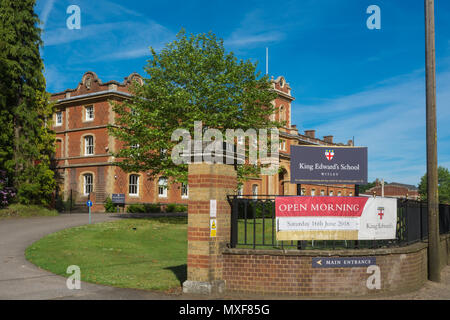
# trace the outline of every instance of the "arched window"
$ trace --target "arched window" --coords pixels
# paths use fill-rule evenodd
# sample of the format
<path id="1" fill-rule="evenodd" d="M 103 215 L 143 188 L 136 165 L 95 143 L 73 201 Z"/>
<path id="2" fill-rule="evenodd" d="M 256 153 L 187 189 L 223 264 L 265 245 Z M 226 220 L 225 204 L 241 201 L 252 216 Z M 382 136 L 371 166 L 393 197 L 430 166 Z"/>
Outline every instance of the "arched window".
<path id="1" fill-rule="evenodd" d="M 139 175 L 133 174 L 129 176 L 129 195 L 134 196 L 138 196 L 139 194 Z"/>
<path id="2" fill-rule="evenodd" d="M 93 175 L 89 173 L 83 175 L 83 187 L 84 195 L 86 196 L 93 192 Z"/>
<path id="3" fill-rule="evenodd" d="M 284 121 L 285 119 L 285 108 L 283 105 L 279 107 L 279 121 Z"/>
<path id="4" fill-rule="evenodd" d="M 93 155 L 94 153 L 94 140 L 93 136 L 88 135 L 90 136 L 85 136 L 84 139 L 85 155 Z"/>
<path id="5" fill-rule="evenodd" d="M 333 196 L 334 194 L 333 190 L 330 190 L 329 193 L 330 196 Z"/>
<path id="6" fill-rule="evenodd" d="M 158 181 L 158 196 L 164 198 L 168 197 L 167 196 L 167 178 L 163 177 L 160 177 Z"/>

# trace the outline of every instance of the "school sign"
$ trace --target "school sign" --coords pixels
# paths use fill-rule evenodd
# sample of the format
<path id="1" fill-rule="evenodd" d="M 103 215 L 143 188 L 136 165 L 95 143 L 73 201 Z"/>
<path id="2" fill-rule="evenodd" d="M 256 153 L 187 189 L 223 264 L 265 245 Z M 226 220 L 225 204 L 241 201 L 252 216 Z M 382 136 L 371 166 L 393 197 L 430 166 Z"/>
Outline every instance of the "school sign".
<path id="1" fill-rule="evenodd" d="M 316 184 L 320 183 L 333 184 L 367 184 L 368 166 L 368 156 L 367 147 L 319 146 L 300 146 L 296 145 L 291 147 L 291 160 L 290 164 L 291 174 L 291 183 L 298 184 L 306 183 L 307 184 Z"/>
<path id="2" fill-rule="evenodd" d="M 396 239 L 397 209 L 397 199 L 385 198 L 351 197 L 340 197 L 301 196 L 297 197 L 279 197 L 275 198 L 276 218 L 276 240 L 369 240 Z"/>

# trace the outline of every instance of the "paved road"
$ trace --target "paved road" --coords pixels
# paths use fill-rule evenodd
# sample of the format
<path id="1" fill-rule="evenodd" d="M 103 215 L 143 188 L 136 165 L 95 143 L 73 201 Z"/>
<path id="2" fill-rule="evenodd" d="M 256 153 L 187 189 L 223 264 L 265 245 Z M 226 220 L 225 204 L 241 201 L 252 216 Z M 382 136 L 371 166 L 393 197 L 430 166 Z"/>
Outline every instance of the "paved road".
<path id="1" fill-rule="evenodd" d="M 33 243 L 46 235 L 63 229 L 81 225 L 88 223 L 88 214 L 66 214 L 55 217 L 43 217 L 0 220 L 0 299 L 120 299 L 178 299 L 182 296 L 175 296 L 139 290 L 116 288 L 86 283 L 82 282 L 80 290 L 69 290 L 66 286 L 66 278 L 51 273 L 41 269 L 26 260 L 24 253 L 26 248 Z M 102 214 L 92 214 L 92 223 L 111 221 L 117 218 Z M 191 297 L 183 296 L 183 300 Z"/>
<path id="2" fill-rule="evenodd" d="M 227 295 L 221 296 L 175 295 L 167 295 L 157 292 L 118 288 L 86 283 L 82 283 L 81 290 L 69 290 L 66 286 L 66 278 L 56 275 L 44 270 L 40 269 L 26 260 L 24 254 L 27 247 L 46 235 L 63 229 L 81 225 L 88 223 L 88 214 L 67 214 L 56 217 L 46 217 L 0 220 L 0 299 L 50 299 L 117 300 L 128 299 L 137 300 L 148 299 L 157 300 L 180 299 L 227 299 L 280 299 L 280 297 Z M 385 296 L 380 299 L 399 299 L 412 300 L 423 299 L 450 299 L 450 266 L 445 266 L 442 275 L 442 282 L 438 284 L 428 281 L 423 288 L 414 292 L 401 295 Z M 116 220 L 117 218 L 103 214 L 92 214 L 92 223 Z M 290 299 L 298 299 L 296 296 Z"/>

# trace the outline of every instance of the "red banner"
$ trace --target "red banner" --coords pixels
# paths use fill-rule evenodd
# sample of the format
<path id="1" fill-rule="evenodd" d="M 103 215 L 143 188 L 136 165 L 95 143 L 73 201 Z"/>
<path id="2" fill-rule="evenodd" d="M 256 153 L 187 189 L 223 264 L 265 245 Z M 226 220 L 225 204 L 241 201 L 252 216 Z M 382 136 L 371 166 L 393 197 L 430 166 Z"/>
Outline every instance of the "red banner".
<path id="1" fill-rule="evenodd" d="M 339 197 L 317 196 L 303 196 L 299 197 L 278 197 L 275 199 L 276 217 L 293 217 L 316 216 L 347 217 L 360 217 L 363 211 L 365 205 L 368 199 L 367 197 Z"/>

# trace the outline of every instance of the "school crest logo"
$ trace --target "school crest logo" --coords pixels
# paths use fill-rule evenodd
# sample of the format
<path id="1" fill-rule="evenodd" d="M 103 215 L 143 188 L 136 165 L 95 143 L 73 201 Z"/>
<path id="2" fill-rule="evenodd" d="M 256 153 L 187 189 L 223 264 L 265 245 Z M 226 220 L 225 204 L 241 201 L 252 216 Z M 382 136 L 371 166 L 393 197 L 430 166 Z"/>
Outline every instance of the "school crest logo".
<path id="1" fill-rule="evenodd" d="M 379 215 L 381 221 L 383 219 L 384 213 L 384 207 L 379 207 L 377 208 L 378 212 L 377 215 Z"/>
<path id="2" fill-rule="evenodd" d="M 334 155 L 334 150 L 325 150 L 325 156 L 329 161 L 333 159 Z"/>

